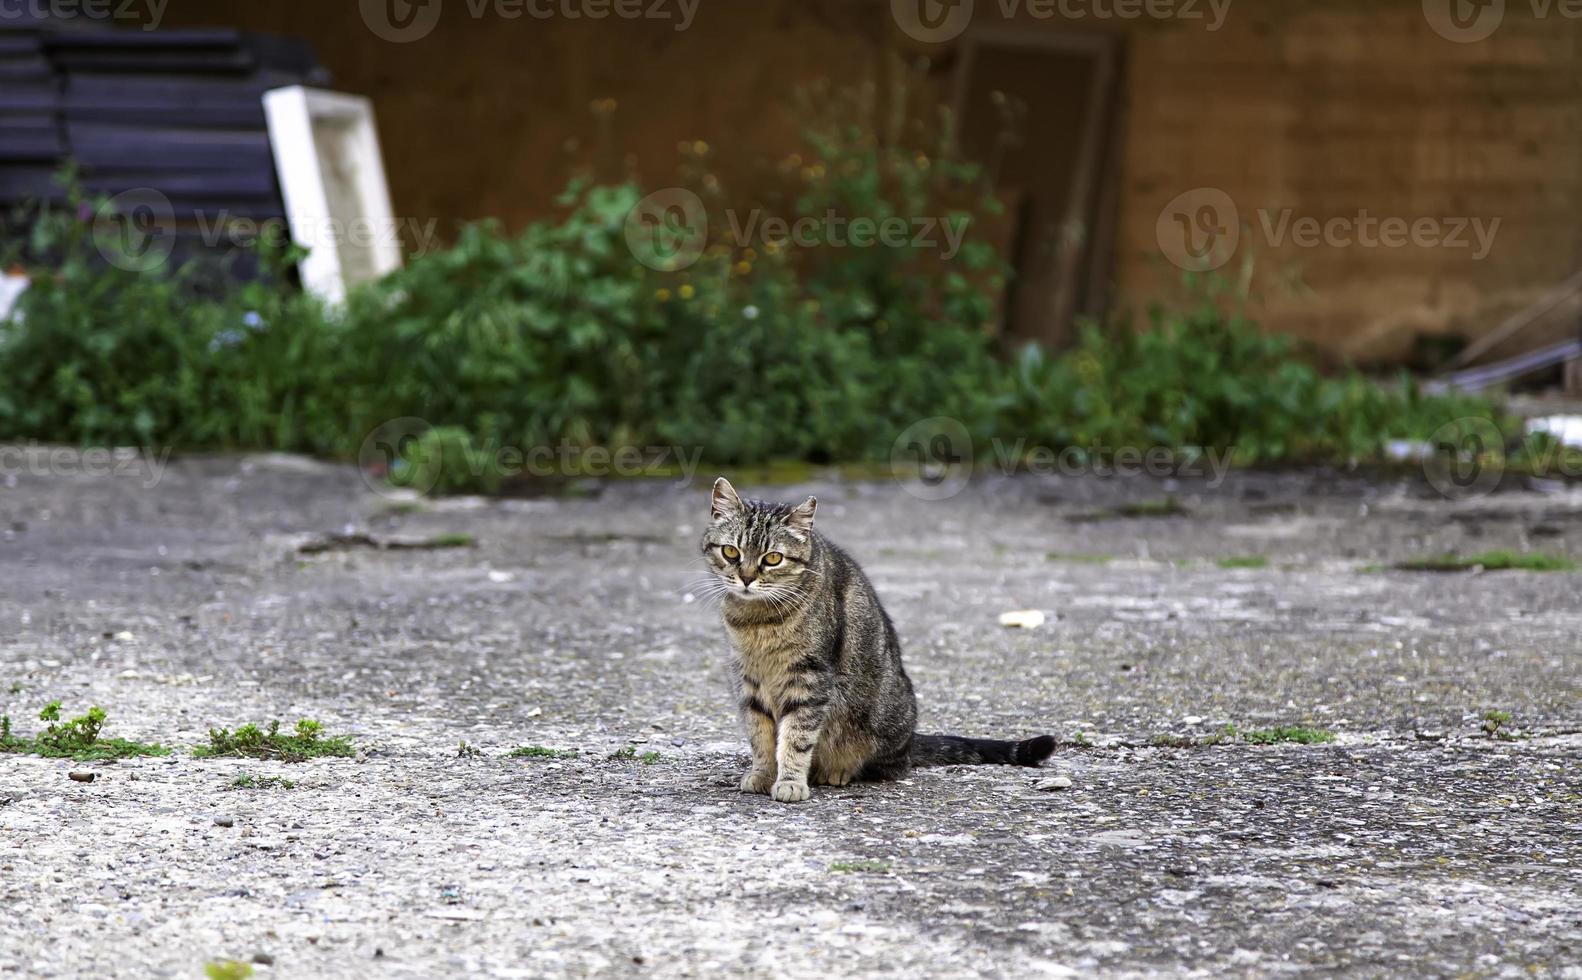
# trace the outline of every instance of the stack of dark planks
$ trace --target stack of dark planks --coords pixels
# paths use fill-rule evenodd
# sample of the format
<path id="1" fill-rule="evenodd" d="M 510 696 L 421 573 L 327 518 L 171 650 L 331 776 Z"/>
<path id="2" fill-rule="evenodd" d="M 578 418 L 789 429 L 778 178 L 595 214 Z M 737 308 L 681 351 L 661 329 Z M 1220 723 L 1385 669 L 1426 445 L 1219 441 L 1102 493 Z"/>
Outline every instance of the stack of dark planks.
<path id="1" fill-rule="evenodd" d="M 232 242 L 218 238 L 213 231 L 224 218 L 270 219 L 284 216 L 261 99 L 266 90 L 293 84 L 324 85 L 328 79 L 307 43 L 222 29 L 149 31 L 46 21 L 23 24 L 0 20 L 0 207 L 9 210 L 28 201 L 60 201 L 65 193 L 54 178 L 64 163 L 76 161 L 82 187 L 96 197 L 150 189 L 170 200 L 182 251 L 227 250 Z"/>
<path id="2" fill-rule="evenodd" d="M 0 202 L 16 201 L 51 193 L 52 174 L 66 153 L 60 118 L 60 94 L 55 74 L 46 56 L 42 31 L 30 29 L 0 30 Z"/>

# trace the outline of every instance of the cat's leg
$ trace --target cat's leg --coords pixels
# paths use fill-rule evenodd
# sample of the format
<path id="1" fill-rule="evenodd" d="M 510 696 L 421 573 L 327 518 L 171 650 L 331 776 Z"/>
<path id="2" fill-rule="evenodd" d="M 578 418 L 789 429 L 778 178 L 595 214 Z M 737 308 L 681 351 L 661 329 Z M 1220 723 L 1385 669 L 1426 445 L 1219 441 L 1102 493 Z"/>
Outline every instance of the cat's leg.
<path id="1" fill-rule="evenodd" d="M 814 754 L 809 783 L 838 787 L 845 786 L 857 779 L 864 766 L 873 753 L 872 739 L 842 723 L 837 718 L 827 720 Z"/>
<path id="2" fill-rule="evenodd" d="M 751 770 L 741 779 L 740 788 L 742 792 L 768 794 L 777 775 L 775 723 L 771 714 L 755 696 L 744 695 L 741 706 L 742 720 L 748 734 L 753 760 Z"/>
<path id="3" fill-rule="evenodd" d="M 810 696 L 808 700 L 797 700 L 783 706 L 778 726 L 776 749 L 778 773 L 770 794 L 779 802 L 798 802 L 808 800 L 811 795 L 808 778 L 813 756 L 821 734 L 828 702 L 826 698 Z"/>

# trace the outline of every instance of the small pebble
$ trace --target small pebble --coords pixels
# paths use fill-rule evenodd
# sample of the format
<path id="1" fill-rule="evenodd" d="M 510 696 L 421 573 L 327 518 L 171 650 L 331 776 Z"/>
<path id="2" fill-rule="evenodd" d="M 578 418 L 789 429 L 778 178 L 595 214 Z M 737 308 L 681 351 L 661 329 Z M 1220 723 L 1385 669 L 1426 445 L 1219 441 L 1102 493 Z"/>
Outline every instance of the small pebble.
<path id="1" fill-rule="evenodd" d="M 1003 613 L 999 617 L 999 625 L 1010 628 L 1035 629 L 1044 625 L 1047 620 L 1045 613 L 1039 610 L 1017 610 Z"/>
<path id="2" fill-rule="evenodd" d="M 234 818 L 227 815 L 220 815 L 213 818 L 213 823 L 218 826 L 228 828 L 234 826 Z"/>
<path id="3" fill-rule="evenodd" d="M 74 771 L 68 773 L 68 777 L 73 781 L 84 783 L 91 783 L 95 781 L 96 777 L 96 773 L 90 772 L 78 772 Z"/>
<path id="4" fill-rule="evenodd" d="M 1072 786 L 1072 780 L 1070 776 L 1063 774 L 1037 781 L 1034 788 L 1039 791 L 1050 792 L 1067 789 Z"/>

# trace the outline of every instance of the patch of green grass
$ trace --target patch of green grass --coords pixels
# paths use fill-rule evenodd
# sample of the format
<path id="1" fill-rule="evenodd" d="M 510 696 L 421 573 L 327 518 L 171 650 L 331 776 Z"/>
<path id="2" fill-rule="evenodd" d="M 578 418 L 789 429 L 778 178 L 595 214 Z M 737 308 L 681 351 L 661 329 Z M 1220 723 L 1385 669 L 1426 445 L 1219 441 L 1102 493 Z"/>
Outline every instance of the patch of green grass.
<path id="1" fill-rule="evenodd" d="M 1218 567 L 1222 569 L 1262 569 L 1268 567 L 1269 561 L 1265 556 L 1246 556 L 1242 557 L 1234 557 L 1222 559 L 1217 562 Z"/>
<path id="2" fill-rule="evenodd" d="M 1376 563 L 1370 563 L 1362 566 L 1357 569 L 1358 574 L 1379 574 L 1386 571 L 1386 566 Z"/>
<path id="3" fill-rule="evenodd" d="M 1273 728 L 1245 732 L 1240 738 L 1247 743 L 1264 745 L 1281 743 L 1318 744 L 1333 742 L 1336 736 L 1326 730 L 1297 726 L 1278 726 Z"/>
<path id="4" fill-rule="evenodd" d="M 209 729 L 210 744 L 193 750 L 194 757 L 239 757 L 297 762 L 320 757 L 350 757 L 356 753 L 347 737 L 325 737 L 320 722 L 304 719 L 297 723 L 293 734 L 281 734 L 279 721 L 271 722 L 267 731 L 251 724 L 242 725 L 233 732 L 226 729 Z"/>
<path id="5" fill-rule="evenodd" d="M 1113 509 L 1116 515 L 1128 518 L 1151 518 L 1168 517 L 1185 515 L 1189 510 L 1172 494 L 1161 499 L 1141 501 L 1121 505 Z"/>
<path id="6" fill-rule="evenodd" d="M 1193 747 L 1198 744 L 1197 740 L 1189 736 L 1170 734 L 1156 734 L 1150 740 L 1150 745 L 1158 747 L 1177 748 L 1186 748 Z"/>
<path id="7" fill-rule="evenodd" d="M 840 873 L 883 873 L 889 871 L 891 866 L 888 862 L 869 860 L 860 860 L 856 861 L 839 861 L 831 863 L 829 870 Z"/>
<path id="8" fill-rule="evenodd" d="M 296 785 L 295 781 L 275 776 L 256 776 L 247 773 L 243 773 L 235 778 L 230 785 L 232 789 L 293 789 Z"/>
<path id="9" fill-rule="evenodd" d="M 649 751 L 639 754 L 634 746 L 627 746 L 610 754 L 607 758 L 611 761 L 637 761 L 645 765 L 652 765 L 660 761 L 662 757 L 658 751 Z"/>
<path id="10" fill-rule="evenodd" d="M 476 547 L 477 542 L 473 535 L 465 533 L 449 533 L 432 536 L 423 542 L 423 548 L 434 549 L 469 548 Z"/>
<path id="11" fill-rule="evenodd" d="M 1513 736 L 1504 729 L 1511 725 L 1513 718 L 1511 712 L 1503 710 L 1489 710 L 1484 713 L 1482 729 L 1491 737 L 1514 740 Z"/>
<path id="12" fill-rule="evenodd" d="M 9 685 L 9 693 L 13 695 L 19 694 L 23 692 L 23 688 L 20 682 L 14 681 Z"/>
<path id="13" fill-rule="evenodd" d="M 131 757 L 168 755 L 170 750 L 164 746 L 100 736 L 108 714 L 101 708 L 93 705 L 85 715 L 61 722 L 61 702 L 53 701 L 40 712 L 39 719 L 48 723 L 45 731 L 32 738 L 20 737 L 14 734 L 9 716 L 0 716 L 0 752 L 26 753 L 54 758 L 67 758 L 79 761 L 97 761 Z"/>
<path id="14" fill-rule="evenodd" d="M 1186 515 L 1190 511 L 1173 495 L 1161 499 L 1132 502 L 1118 505 L 1112 508 L 1080 512 L 1068 515 L 1067 520 L 1074 523 L 1087 523 L 1121 518 L 1138 519 L 1164 518 Z"/>
<path id="15" fill-rule="evenodd" d="M 1086 733 L 1078 731 L 1072 739 L 1074 745 L 1085 748 L 1092 747 L 1092 743 Z"/>
<path id="16" fill-rule="evenodd" d="M 463 740 L 459 742 L 457 754 L 457 758 L 478 758 L 484 754 L 478 749 Z"/>
<path id="17" fill-rule="evenodd" d="M 1048 552 L 1045 558 L 1050 561 L 1080 564 L 1107 564 L 1114 560 L 1113 556 L 1101 554 L 1064 553 Z"/>
<path id="18" fill-rule="evenodd" d="M 1466 557 L 1450 553 L 1438 556 L 1404 561 L 1394 565 L 1398 570 L 1429 572 L 1460 572 L 1481 568 L 1486 571 L 1518 570 L 1540 572 L 1572 572 L 1578 569 L 1576 562 L 1562 556 L 1533 552 L 1516 552 L 1508 550 L 1496 550 Z"/>
<path id="19" fill-rule="evenodd" d="M 254 975 L 254 968 L 251 964 L 234 960 L 211 961 L 205 965 L 204 970 L 207 980 L 247 980 Z"/>
<path id="20" fill-rule="evenodd" d="M 573 749 L 561 750 L 532 745 L 518 747 L 507 753 L 508 757 L 519 758 L 567 759 L 576 757 L 579 753 Z"/>

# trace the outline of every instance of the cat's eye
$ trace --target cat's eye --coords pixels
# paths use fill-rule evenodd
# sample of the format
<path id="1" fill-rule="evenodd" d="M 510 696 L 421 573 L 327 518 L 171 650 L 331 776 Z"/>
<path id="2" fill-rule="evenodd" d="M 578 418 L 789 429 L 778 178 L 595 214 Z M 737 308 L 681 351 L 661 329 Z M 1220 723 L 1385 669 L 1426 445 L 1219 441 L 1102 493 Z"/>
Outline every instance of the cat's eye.
<path id="1" fill-rule="evenodd" d="M 730 545 L 724 545 L 721 549 L 722 554 L 727 560 L 734 561 L 740 558 L 741 554 L 739 550 L 734 546 Z"/>
<path id="2" fill-rule="evenodd" d="M 784 556 L 778 552 L 769 552 L 764 555 L 762 559 L 762 565 L 773 567 L 782 563 Z"/>

